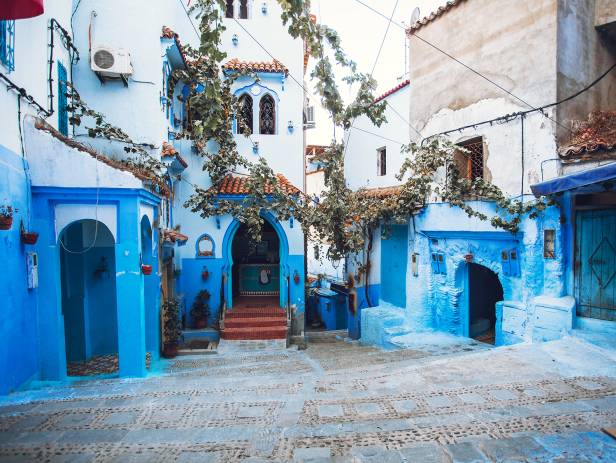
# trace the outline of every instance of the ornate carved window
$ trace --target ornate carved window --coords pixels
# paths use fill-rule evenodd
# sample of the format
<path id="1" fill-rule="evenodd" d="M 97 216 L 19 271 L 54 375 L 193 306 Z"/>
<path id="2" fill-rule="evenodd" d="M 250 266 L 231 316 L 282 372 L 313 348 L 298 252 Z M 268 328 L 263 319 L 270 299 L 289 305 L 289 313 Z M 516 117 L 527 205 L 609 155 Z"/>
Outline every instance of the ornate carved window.
<path id="1" fill-rule="evenodd" d="M 241 0 L 240 3 L 240 19 L 248 19 L 248 0 Z"/>
<path id="2" fill-rule="evenodd" d="M 249 135 L 253 133 L 253 100 L 251 96 L 247 94 L 242 94 L 239 99 L 240 109 L 240 113 L 238 119 L 237 129 L 237 133 Z"/>
<path id="3" fill-rule="evenodd" d="M 462 178 L 464 178 L 472 181 L 484 178 L 484 153 L 483 136 L 474 138 L 458 144 L 458 145 L 467 151 L 457 151 L 454 155 L 454 159 Z"/>
<path id="4" fill-rule="evenodd" d="M 227 0 L 226 3 L 226 18 L 233 18 L 234 16 L 234 0 Z"/>
<path id="5" fill-rule="evenodd" d="M 259 105 L 259 124 L 260 134 L 275 134 L 275 116 L 276 118 L 275 109 L 275 103 L 274 98 L 270 95 L 266 95 L 261 98 Z"/>

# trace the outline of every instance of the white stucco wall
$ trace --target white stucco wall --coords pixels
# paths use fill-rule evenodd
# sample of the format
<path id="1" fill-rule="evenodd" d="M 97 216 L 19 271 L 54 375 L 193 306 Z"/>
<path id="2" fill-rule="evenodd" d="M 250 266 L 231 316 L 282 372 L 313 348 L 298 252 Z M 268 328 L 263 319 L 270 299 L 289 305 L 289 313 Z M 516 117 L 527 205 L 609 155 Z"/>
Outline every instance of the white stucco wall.
<path id="1" fill-rule="evenodd" d="M 344 140 L 347 145 L 345 157 L 345 176 L 349 188 L 356 190 L 361 187 L 373 188 L 396 185 L 400 183 L 395 177 L 399 171 L 405 157 L 401 152 L 401 143 L 409 143 L 409 127 L 395 111 L 406 118 L 410 102 L 409 98 L 411 82 L 410 86 L 406 86 L 386 98 L 387 105 L 385 113 L 387 121 L 377 128 L 365 115 L 354 120 L 353 129 L 345 131 Z M 387 170 L 384 176 L 377 175 L 377 150 L 383 147 L 387 149 Z M 372 132 L 372 135 L 361 130 Z"/>

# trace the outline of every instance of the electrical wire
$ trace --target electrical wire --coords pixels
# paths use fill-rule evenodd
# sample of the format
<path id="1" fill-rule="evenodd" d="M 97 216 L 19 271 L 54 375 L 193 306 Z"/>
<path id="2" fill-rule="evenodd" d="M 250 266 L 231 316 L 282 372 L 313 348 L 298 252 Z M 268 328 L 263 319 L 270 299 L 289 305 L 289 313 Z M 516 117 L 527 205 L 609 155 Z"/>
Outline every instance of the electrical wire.
<path id="1" fill-rule="evenodd" d="M 409 35 L 416 38 L 464 67 L 475 74 L 498 88 L 509 95 L 521 102 L 535 111 L 540 111 L 542 115 L 563 128 L 571 132 L 571 129 L 559 122 L 521 98 L 516 95 L 491 79 L 454 56 L 431 42 L 425 39 L 416 33 Z M 361 0 L 353 0 L 380 16 L 384 18 L 388 19 L 385 15 L 372 7 L 368 5 Z M 393 24 L 406 31 L 406 27 L 403 25 L 394 21 Z"/>

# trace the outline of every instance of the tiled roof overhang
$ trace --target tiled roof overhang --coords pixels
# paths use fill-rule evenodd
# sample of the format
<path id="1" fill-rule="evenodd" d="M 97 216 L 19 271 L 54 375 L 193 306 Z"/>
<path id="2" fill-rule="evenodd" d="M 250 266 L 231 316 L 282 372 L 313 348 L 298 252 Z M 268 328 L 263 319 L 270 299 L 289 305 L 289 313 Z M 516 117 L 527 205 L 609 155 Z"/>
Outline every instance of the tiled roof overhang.
<path id="1" fill-rule="evenodd" d="M 268 73 L 279 73 L 288 75 L 289 71 L 283 64 L 276 60 L 269 62 L 264 62 L 242 61 L 236 58 L 235 58 L 222 65 L 222 69 L 225 71 L 247 72 Z"/>
<path id="2" fill-rule="evenodd" d="M 218 195 L 223 196 L 230 196 L 245 195 L 249 194 L 248 181 L 250 177 L 227 175 L 222 181 L 217 190 Z M 281 174 L 276 174 L 279 186 L 281 187 L 286 194 L 293 195 L 297 195 L 302 192 L 296 187 L 285 177 Z M 265 193 L 268 194 L 274 193 L 274 188 L 270 185 L 266 185 L 265 189 Z"/>
<path id="3" fill-rule="evenodd" d="M 435 11 L 431 13 L 427 16 L 411 25 L 407 30 L 407 34 L 411 35 L 424 26 L 428 24 L 450 11 L 450 10 L 466 1 L 467 0 L 449 0 L 445 5 L 441 6 Z"/>

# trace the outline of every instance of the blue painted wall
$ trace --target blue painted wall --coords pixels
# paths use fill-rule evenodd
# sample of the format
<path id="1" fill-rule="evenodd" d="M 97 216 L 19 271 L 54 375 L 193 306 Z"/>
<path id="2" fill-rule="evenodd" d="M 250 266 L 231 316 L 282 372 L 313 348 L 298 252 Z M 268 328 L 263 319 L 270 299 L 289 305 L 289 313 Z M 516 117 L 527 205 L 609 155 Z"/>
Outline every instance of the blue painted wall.
<path id="1" fill-rule="evenodd" d="M 2 342 L 0 349 L 0 395 L 8 393 L 23 383 L 37 376 L 38 366 L 38 359 L 36 342 L 37 336 L 37 326 L 36 322 L 37 308 L 36 290 L 28 290 L 26 275 L 26 252 L 34 250 L 32 246 L 26 246 L 21 243 L 19 228 L 22 219 L 27 224 L 27 216 L 30 202 L 28 181 L 23 167 L 28 165 L 20 156 L 0 145 L 0 205 L 11 205 L 19 210 L 15 215 L 12 230 L 0 231 L 0 261 L 4 265 L 0 277 L 0 338 Z"/>
<path id="2" fill-rule="evenodd" d="M 361 336 L 361 317 L 362 311 L 370 306 L 366 298 L 365 286 L 358 286 L 356 289 L 356 310 L 355 315 L 349 312 L 348 317 L 348 334 L 351 339 L 359 339 Z M 381 286 L 377 284 L 368 286 L 368 295 L 372 306 L 378 304 L 381 291 Z"/>

